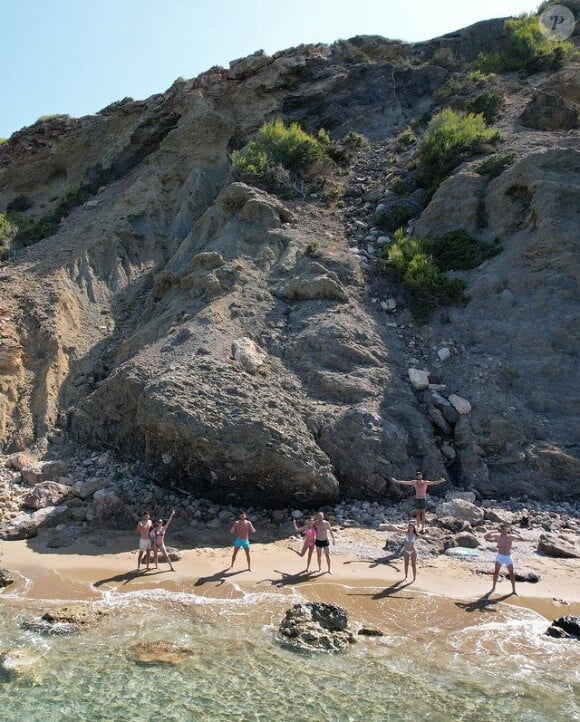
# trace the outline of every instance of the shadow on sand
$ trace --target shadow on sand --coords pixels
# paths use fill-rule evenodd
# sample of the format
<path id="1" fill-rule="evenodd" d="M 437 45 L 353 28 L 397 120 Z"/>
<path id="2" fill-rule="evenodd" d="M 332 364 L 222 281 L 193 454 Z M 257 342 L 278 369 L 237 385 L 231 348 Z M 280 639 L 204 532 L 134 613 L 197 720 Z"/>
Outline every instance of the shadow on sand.
<path id="1" fill-rule="evenodd" d="M 140 569 L 118 574 L 110 577 L 93 582 L 93 586 L 97 588 L 110 583 L 121 583 L 124 585 L 128 584 L 132 581 L 138 579 L 148 578 L 155 575 L 164 574 L 170 570 L 152 570 Z"/>
<path id="2" fill-rule="evenodd" d="M 232 571 L 228 568 L 225 569 L 208 576 L 198 578 L 193 586 L 196 587 L 203 586 L 204 584 L 216 582 L 215 586 L 222 586 L 230 577 L 238 575 L 248 571 L 247 569 Z"/>
<path id="3" fill-rule="evenodd" d="M 406 587 L 410 586 L 413 582 L 404 580 L 400 580 L 378 592 L 372 593 L 353 592 L 348 594 L 348 596 L 366 596 L 370 597 L 374 600 L 378 600 L 390 597 L 397 599 L 413 599 L 413 595 L 397 595 L 397 592 L 401 591 Z"/>
<path id="4" fill-rule="evenodd" d="M 459 608 L 469 613 L 472 613 L 477 611 L 482 612 L 496 612 L 495 606 L 504 601 L 513 595 L 513 593 L 504 594 L 503 596 L 492 599 L 491 596 L 491 592 L 488 592 L 477 600 L 470 602 L 455 602 L 455 605 Z"/>

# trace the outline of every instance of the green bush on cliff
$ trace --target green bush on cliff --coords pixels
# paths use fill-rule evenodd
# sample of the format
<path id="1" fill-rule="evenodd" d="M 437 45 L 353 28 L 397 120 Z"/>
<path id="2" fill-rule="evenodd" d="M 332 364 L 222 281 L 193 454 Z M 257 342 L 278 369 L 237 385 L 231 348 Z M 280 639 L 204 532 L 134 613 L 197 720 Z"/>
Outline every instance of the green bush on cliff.
<path id="1" fill-rule="evenodd" d="M 551 40 L 543 35 L 537 16 L 523 16 L 518 18 L 510 18 L 505 21 L 504 32 L 499 51 L 491 54 L 480 54 L 477 60 L 478 67 L 484 71 L 500 72 L 521 71 L 532 73 L 544 70 L 556 70 L 561 68 L 566 57 L 573 49 L 571 42 Z"/>
<path id="2" fill-rule="evenodd" d="M 363 136 L 351 133 L 340 143 L 333 142 L 328 133 L 323 128 L 315 134 L 309 134 L 294 122 L 287 126 L 280 118 L 263 125 L 258 131 L 254 139 L 250 140 L 244 149 L 232 152 L 232 168 L 235 176 L 240 179 L 263 187 L 270 191 L 307 189 L 310 181 L 317 181 L 327 175 L 329 170 L 339 164 L 346 164 L 351 162 L 358 151 L 364 149 L 367 143 Z"/>
<path id="3" fill-rule="evenodd" d="M 436 261 L 426 248 L 424 241 L 407 237 L 401 228 L 395 234 L 395 242 L 384 250 L 383 255 L 382 266 L 384 271 L 391 274 L 405 286 L 410 292 L 410 304 L 414 318 L 419 321 L 423 321 L 427 319 L 431 311 L 451 304 L 460 303 L 465 300 L 464 294 L 465 286 L 464 282 L 459 279 L 449 279 L 440 269 Z"/>
<path id="4" fill-rule="evenodd" d="M 0 213 L 0 260 L 4 259 L 8 254 L 13 240 L 17 230 L 16 228 L 5 213 Z"/>
<path id="5" fill-rule="evenodd" d="M 487 127 L 483 115 L 469 113 L 465 114 L 456 112 L 446 107 L 432 118 L 419 145 L 418 154 L 418 181 L 433 192 L 452 170 L 469 157 L 489 151 L 491 146 L 501 139 L 499 131 Z"/>

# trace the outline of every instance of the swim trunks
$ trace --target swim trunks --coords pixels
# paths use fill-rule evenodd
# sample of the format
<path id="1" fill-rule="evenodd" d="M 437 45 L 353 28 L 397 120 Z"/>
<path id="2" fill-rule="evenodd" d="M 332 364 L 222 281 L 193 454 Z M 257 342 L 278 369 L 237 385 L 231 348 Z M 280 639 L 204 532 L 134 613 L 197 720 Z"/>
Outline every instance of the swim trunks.
<path id="1" fill-rule="evenodd" d="M 328 547 L 329 545 L 329 543 L 328 539 L 322 540 L 318 540 L 318 538 L 315 542 L 316 547 L 323 548 Z"/>
<path id="2" fill-rule="evenodd" d="M 415 508 L 418 509 L 426 509 L 426 499 L 424 498 L 415 498 Z"/>
<path id="3" fill-rule="evenodd" d="M 234 543 L 234 547 L 238 548 L 242 548 L 246 550 L 250 550 L 250 543 L 248 539 L 245 539 L 235 538 Z"/>
<path id="4" fill-rule="evenodd" d="M 511 566 L 513 565 L 513 561 L 511 555 L 507 555 L 497 554 L 496 559 L 496 563 L 500 564 L 501 565 Z"/>
<path id="5" fill-rule="evenodd" d="M 149 539 L 140 538 L 139 541 L 139 550 L 141 551 L 150 550 L 151 548 L 151 540 Z"/>

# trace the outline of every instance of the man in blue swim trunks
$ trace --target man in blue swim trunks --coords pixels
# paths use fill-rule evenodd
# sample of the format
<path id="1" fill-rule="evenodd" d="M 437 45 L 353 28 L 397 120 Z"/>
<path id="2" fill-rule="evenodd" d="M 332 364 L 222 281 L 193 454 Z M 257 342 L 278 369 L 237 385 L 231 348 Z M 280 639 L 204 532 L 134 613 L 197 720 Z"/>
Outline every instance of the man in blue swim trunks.
<path id="1" fill-rule="evenodd" d="M 246 555 L 248 566 L 248 571 L 251 571 L 249 534 L 253 534 L 256 531 L 251 522 L 246 517 L 245 512 L 240 512 L 238 519 L 232 526 L 230 532 L 235 535 L 234 546 L 230 569 L 233 567 L 236 557 L 240 548 L 244 549 Z"/>

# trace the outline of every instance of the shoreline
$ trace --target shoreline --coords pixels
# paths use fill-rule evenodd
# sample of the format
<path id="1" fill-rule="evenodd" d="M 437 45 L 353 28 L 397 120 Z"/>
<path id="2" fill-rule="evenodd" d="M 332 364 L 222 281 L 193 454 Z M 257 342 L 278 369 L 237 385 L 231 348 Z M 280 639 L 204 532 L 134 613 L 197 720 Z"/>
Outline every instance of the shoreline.
<path id="1" fill-rule="evenodd" d="M 304 574 L 305 562 L 289 549 L 301 547 L 295 538 L 252 544 L 252 572 L 245 571 L 245 558 L 238 556 L 234 569 L 228 570 L 231 559 L 231 546 L 210 544 L 200 540 L 202 545 L 181 551 L 182 559 L 174 563 L 175 573 L 171 572 L 166 563 L 160 561 L 158 570 L 137 572 L 135 535 L 128 532 L 107 532 L 106 544 L 98 549 L 91 538 L 73 543 L 64 550 L 52 550 L 37 536 L 31 549 L 30 540 L 5 542 L 1 546 L 0 566 L 14 574 L 14 583 L 0 591 L 0 599 L 57 602 L 99 602 L 106 591 L 118 594 L 160 590 L 171 593 L 190 594 L 211 599 L 241 599 L 248 593 L 274 592 L 282 597 L 296 591 L 310 601 L 326 601 L 341 604 L 351 612 L 359 607 L 366 615 L 380 619 L 381 599 L 398 600 L 419 597 L 436 599 L 438 605 L 456 606 L 470 612 L 484 613 L 503 603 L 525 608 L 543 616 L 549 621 L 564 615 L 580 615 L 580 560 L 514 554 L 515 568 L 532 565 L 542 576 L 536 584 L 521 582 L 516 584 L 517 596 L 510 595 L 510 581 L 501 577 L 493 595 L 487 594 L 491 588 L 491 575 L 481 570 L 493 566 L 483 559 L 476 562 L 459 560 L 445 556 L 419 558 L 416 583 L 403 584 L 402 559 L 384 555 L 378 546 L 374 559 L 342 549 L 332 555 L 333 574 L 318 573 L 314 555 L 311 574 Z M 363 535 L 367 541 L 369 534 L 353 529 L 342 529 L 339 542 L 360 543 Z"/>

